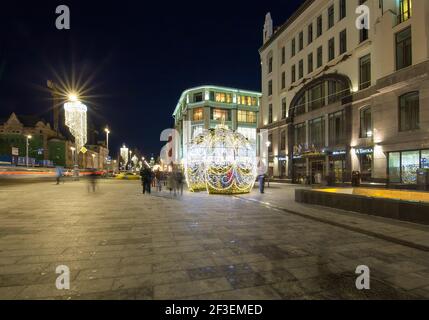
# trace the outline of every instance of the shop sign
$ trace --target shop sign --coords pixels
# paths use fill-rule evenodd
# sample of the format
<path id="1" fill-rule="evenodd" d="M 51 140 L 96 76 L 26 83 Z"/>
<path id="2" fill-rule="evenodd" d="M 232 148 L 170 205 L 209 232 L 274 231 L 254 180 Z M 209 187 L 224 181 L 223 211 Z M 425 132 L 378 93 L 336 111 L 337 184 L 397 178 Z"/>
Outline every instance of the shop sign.
<path id="1" fill-rule="evenodd" d="M 336 150 L 338 151 L 333 151 L 332 154 L 334 156 L 338 156 L 345 155 L 348 153 L 344 150 Z"/>
<path id="2" fill-rule="evenodd" d="M 356 149 L 356 154 L 369 154 L 374 152 L 374 149 L 372 148 L 358 148 L 360 149 Z"/>

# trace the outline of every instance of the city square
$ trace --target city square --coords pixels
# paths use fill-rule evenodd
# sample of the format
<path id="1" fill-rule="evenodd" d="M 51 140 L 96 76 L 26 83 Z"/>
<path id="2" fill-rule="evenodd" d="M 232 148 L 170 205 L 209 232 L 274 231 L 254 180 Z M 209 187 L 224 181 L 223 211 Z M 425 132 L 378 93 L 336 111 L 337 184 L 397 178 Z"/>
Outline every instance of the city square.
<path id="1" fill-rule="evenodd" d="M 303 0 L 247 2 L 242 0 L 207 2 L 78 1 L 61 4 L 48 1 L 6 2 L 0 11 L 0 229 L 0 302 L 8 304 L 37 301 L 99 301 L 119 300 L 121 305 L 137 300 L 136 309 L 157 315 L 149 319 L 241 317 L 272 319 L 299 300 L 314 301 L 429 300 L 429 0 Z M 316 310 L 305 306 L 298 311 Z"/>
<path id="2" fill-rule="evenodd" d="M 343 211 L 299 204 L 289 201 L 296 186 L 271 184 L 263 198 L 256 193 L 236 197 L 210 196 L 205 193 L 189 193 L 176 197 L 167 191 L 143 196 L 139 182 L 129 181 L 101 180 L 95 193 L 89 193 L 86 181 L 75 182 L 69 181 L 60 185 L 50 182 L 31 184 L 12 184 L 0 187 L 0 198 L 2 205 L 0 243 L 0 298 L 5 299 L 165 299 L 240 300 L 296 299 L 427 299 L 429 295 L 429 272 L 428 231 L 427 227 L 379 218 L 347 213 Z M 367 265 L 371 271 L 371 290 L 358 291 L 355 284 L 358 275 L 354 272 L 359 265 Z M 58 290 L 55 285 L 56 268 L 63 265 L 70 267 L 70 290 Z M 411 242 L 401 245 L 401 235 Z M 366 231 L 372 231 L 375 236 L 369 236 Z M 418 245 L 424 244 L 426 251 Z"/>

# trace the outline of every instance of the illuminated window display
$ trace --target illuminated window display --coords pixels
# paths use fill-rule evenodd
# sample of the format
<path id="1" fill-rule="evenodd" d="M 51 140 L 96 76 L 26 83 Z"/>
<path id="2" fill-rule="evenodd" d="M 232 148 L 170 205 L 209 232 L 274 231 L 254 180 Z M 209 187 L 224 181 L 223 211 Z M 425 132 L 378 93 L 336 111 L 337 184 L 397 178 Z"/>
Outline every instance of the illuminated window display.
<path id="1" fill-rule="evenodd" d="M 418 150 L 414 151 L 394 152 L 389 153 L 389 169 L 388 167 L 389 175 L 389 183 L 416 184 L 417 182 L 417 170 L 421 168 L 429 168 L 429 150 Z"/>

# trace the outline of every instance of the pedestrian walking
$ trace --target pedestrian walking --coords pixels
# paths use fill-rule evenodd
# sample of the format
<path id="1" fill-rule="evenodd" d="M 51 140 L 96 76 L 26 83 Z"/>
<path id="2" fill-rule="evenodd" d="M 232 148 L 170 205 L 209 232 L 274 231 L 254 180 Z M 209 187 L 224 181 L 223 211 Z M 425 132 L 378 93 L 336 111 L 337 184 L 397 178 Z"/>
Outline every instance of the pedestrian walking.
<path id="1" fill-rule="evenodd" d="M 62 168 L 58 166 L 57 168 L 56 166 L 56 185 L 59 185 L 62 177 L 63 176 L 63 172 Z"/>
<path id="2" fill-rule="evenodd" d="M 174 196 L 178 195 L 177 194 L 176 187 L 176 180 L 174 174 L 174 172 L 172 172 L 168 174 L 167 181 L 167 187 L 170 191 L 170 196 L 174 191 Z"/>
<path id="3" fill-rule="evenodd" d="M 259 190 L 261 194 L 262 194 L 266 193 L 264 192 L 265 188 L 265 176 L 266 175 L 262 174 L 258 176 Z"/>
<path id="4" fill-rule="evenodd" d="M 95 169 L 93 169 L 88 176 L 88 192 L 92 192 L 91 191 L 94 193 L 96 192 L 97 182 L 98 176 L 97 178 L 97 173 Z"/>
<path id="5" fill-rule="evenodd" d="M 179 168 L 176 172 L 175 176 L 176 180 L 176 183 L 177 187 L 179 193 L 180 191 L 180 195 L 183 196 L 183 193 L 184 177 L 182 172 Z"/>

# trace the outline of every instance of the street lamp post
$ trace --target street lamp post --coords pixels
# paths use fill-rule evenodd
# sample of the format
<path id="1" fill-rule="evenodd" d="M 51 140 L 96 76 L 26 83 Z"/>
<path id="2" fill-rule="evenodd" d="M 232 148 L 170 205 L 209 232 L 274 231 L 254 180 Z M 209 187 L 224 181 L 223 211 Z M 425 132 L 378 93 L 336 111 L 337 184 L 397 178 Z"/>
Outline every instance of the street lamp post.
<path id="1" fill-rule="evenodd" d="M 26 138 L 26 167 L 30 166 L 29 165 L 29 140 L 33 138 L 32 137 L 31 135 L 27 135 Z"/>
<path id="2" fill-rule="evenodd" d="M 107 128 L 105 128 L 106 136 L 106 145 L 108 152 L 108 156 L 109 154 L 109 138 L 110 130 Z"/>

